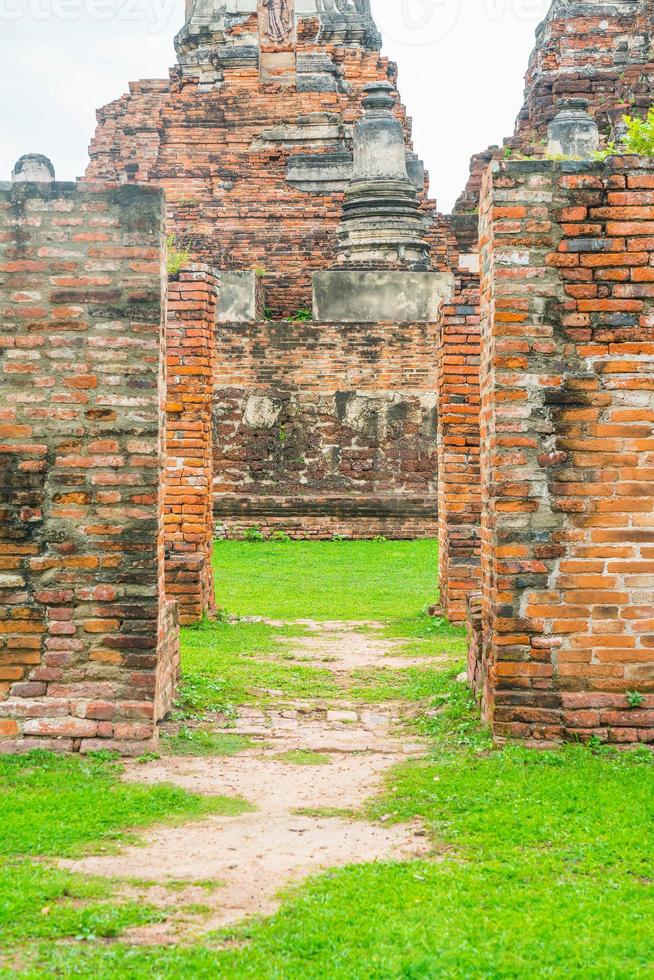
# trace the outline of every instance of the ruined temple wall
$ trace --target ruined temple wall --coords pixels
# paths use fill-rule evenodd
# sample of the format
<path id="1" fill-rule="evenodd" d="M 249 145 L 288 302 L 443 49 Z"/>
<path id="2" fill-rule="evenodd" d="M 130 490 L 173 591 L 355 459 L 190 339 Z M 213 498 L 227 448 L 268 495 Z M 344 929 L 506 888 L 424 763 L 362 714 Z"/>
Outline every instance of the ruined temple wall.
<path id="1" fill-rule="evenodd" d="M 497 736 L 522 738 L 537 743 L 594 735 L 615 743 L 654 742 L 654 166 L 651 160 L 630 157 L 609 159 L 605 164 L 535 162 L 495 164 L 485 179 L 481 216 L 482 281 L 481 466 L 484 501 L 482 520 L 482 651 L 474 654 L 484 688 L 484 710 Z"/>
<path id="2" fill-rule="evenodd" d="M 480 523 L 481 515 L 480 458 L 480 312 L 479 278 L 475 275 L 460 276 L 457 294 L 442 307 L 435 354 L 437 369 L 438 417 L 438 498 L 440 599 L 446 615 L 451 622 L 465 621 L 467 597 L 478 589 L 480 581 Z"/>
<path id="3" fill-rule="evenodd" d="M 654 3 L 650 0 L 553 0 L 548 15 L 536 32 L 536 43 L 526 73 L 523 105 L 518 115 L 514 135 L 504 140 L 503 147 L 490 148 L 472 157 L 468 183 L 455 208 L 458 213 L 477 209 L 482 178 L 491 159 L 502 159 L 506 151 L 543 157 L 546 150 L 548 126 L 556 114 L 559 103 L 565 99 L 581 97 L 588 101 L 590 114 L 596 119 L 601 133 L 606 139 L 615 137 L 615 127 L 625 113 L 645 116 L 654 99 L 654 59 L 652 49 L 652 37 L 654 29 Z"/>
<path id="4" fill-rule="evenodd" d="M 212 408 L 214 375 L 216 368 L 216 311 L 219 289 L 217 272 L 206 266 L 196 264 L 171 277 L 168 282 L 166 335 L 167 365 L 165 484 L 164 516 L 166 555 L 166 594 L 178 602 L 180 623 L 186 625 L 196 623 L 215 608 L 212 566 L 213 527 L 212 504 Z"/>
<path id="5" fill-rule="evenodd" d="M 163 401 L 165 395 L 163 255 L 163 196 L 156 189 L 86 184 L 0 184 L 0 639 L 0 753 L 41 747 L 61 751 L 116 750 L 124 754 L 139 753 L 153 741 L 157 721 L 168 709 L 177 672 L 178 646 L 175 608 L 165 597 L 163 583 L 162 473 Z"/>
<path id="6" fill-rule="evenodd" d="M 396 67 L 376 51 L 317 40 L 318 24 L 310 19 L 302 24 L 296 53 L 301 61 L 312 57 L 328 68 L 333 90 L 321 90 L 323 84 L 305 76 L 300 88 L 262 85 L 257 64 L 243 64 L 225 69 L 222 81 L 207 85 L 176 67 L 168 79 L 132 83 L 128 94 L 100 110 L 86 178 L 155 183 L 165 190 L 168 203 L 168 227 L 183 245 L 189 244 L 193 257 L 217 268 L 261 270 L 273 316 L 292 316 L 301 308 L 311 309 L 311 272 L 331 267 L 335 259 L 336 233 L 351 161 L 353 124 L 360 116 L 363 85 L 378 80 L 396 81 Z M 427 180 L 416 160 L 415 180 L 420 183 L 435 269 L 447 269 L 456 264 L 456 241 L 428 197 Z M 410 150 L 410 126 L 405 109 L 399 108 Z M 257 30 L 255 20 L 238 28 L 244 32 Z"/>
<path id="7" fill-rule="evenodd" d="M 435 537 L 437 522 L 436 386 L 434 353 L 436 324 L 371 324 L 265 321 L 217 326 L 218 363 L 214 391 L 214 512 L 217 523 L 223 523 L 231 534 L 239 534 L 244 526 L 261 525 L 265 531 L 279 529 L 300 537 L 328 537 L 337 534 L 360 537 Z"/>
<path id="8" fill-rule="evenodd" d="M 517 120 L 516 137 L 525 144 L 545 137 L 548 124 L 555 115 L 557 104 L 563 99 L 580 96 L 588 100 L 590 113 L 595 117 L 602 132 L 609 134 L 625 110 L 645 114 L 650 107 L 654 70 L 651 45 L 654 22 L 654 5 L 651 0 L 585 0 L 555 0 L 545 21 L 540 25 L 526 75 L 524 104 Z"/>

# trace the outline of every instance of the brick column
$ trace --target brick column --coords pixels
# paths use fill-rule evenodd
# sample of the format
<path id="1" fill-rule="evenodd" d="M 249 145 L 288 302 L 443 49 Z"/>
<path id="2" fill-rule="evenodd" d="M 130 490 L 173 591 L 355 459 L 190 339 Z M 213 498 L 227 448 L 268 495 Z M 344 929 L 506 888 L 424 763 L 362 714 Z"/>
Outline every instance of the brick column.
<path id="1" fill-rule="evenodd" d="M 654 166 L 651 160 L 620 158 L 601 163 L 506 162 L 493 164 L 484 181 L 481 214 L 482 284 L 482 399 L 483 571 L 482 640 L 489 671 L 483 705 L 497 735 L 539 742 L 594 735 L 611 742 L 654 742 Z"/>
<path id="2" fill-rule="evenodd" d="M 194 265 L 169 281 L 168 293 L 167 340 L 168 356 L 165 514 L 166 542 L 166 592 L 178 601 L 181 624 L 195 623 L 215 608 L 213 579 L 211 561 L 213 538 L 212 497 L 212 406 L 216 335 L 217 274 L 207 266 Z"/>
<path id="3" fill-rule="evenodd" d="M 168 709 L 177 676 L 178 649 L 175 610 L 163 595 L 162 498 L 163 379 L 164 375 L 163 194 L 154 189 L 93 184 L 0 184 L 0 611 L 0 753 L 43 748 L 64 751 L 112 750 L 138 755 L 156 740 L 156 722 Z"/>
<path id="4" fill-rule="evenodd" d="M 481 498 L 479 456 L 479 415 L 480 405 L 479 382 L 480 346 L 479 289 L 478 278 L 469 277 L 453 301 L 442 308 L 437 347 L 438 382 L 438 501 L 440 589 L 441 603 L 450 622 L 465 621 L 467 597 L 480 587 L 480 528 Z"/>

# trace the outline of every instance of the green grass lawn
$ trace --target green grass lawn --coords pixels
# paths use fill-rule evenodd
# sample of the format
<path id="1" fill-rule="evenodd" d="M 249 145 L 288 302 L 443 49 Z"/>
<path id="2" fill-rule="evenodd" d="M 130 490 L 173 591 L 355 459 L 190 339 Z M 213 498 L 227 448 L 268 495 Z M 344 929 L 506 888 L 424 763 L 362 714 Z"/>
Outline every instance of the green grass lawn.
<path id="1" fill-rule="evenodd" d="M 264 616 L 272 619 L 361 620 L 384 620 L 416 616 L 437 599 L 437 542 L 430 540 L 415 541 L 343 541 L 278 543 L 262 542 L 218 541 L 213 549 L 217 603 L 231 614 Z"/>
<path id="2" fill-rule="evenodd" d="M 198 818 L 211 813 L 237 814 L 249 808 L 243 800 L 220 797 L 201 797 L 172 786 L 144 786 L 119 782 L 121 766 L 103 757 L 62 757 L 42 751 L 20 756 L 0 758 L 0 974 L 7 975 L 2 968 L 24 958 L 24 943 L 60 939 L 81 942 L 117 936 L 126 928 L 160 920 L 162 911 L 142 902 L 120 900 L 111 881 L 68 873 L 53 866 L 50 859 L 111 850 L 125 842 L 137 840 L 134 831 L 159 823 Z"/>
<path id="3" fill-rule="evenodd" d="M 101 760 L 0 760 L 4 862 L 0 879 L 0 977 L 80 977 L 98 980 L 223 980 L 430 980 L 434 979 L 652 980 L 654 976 L 654 756 L 646 748 L 629 753 L 575 746 L 543 753 L 519 748 L 493 749 L 467 688 L 455 680 L 465 645 L 461 630 L 420 614 L 433 598 L 434 543 L 218 544 L 218 593 L 229 612 L 264 615 L 287 621 L 295 618 L 380 619 L 386 636 L 405 639 L 415 652 L 449 653 L 449 663 L 404 670 L 356 671 L 349 696 L 379 703 L 404 697 L 421 706 L 418 726 L 427 739 L 427 757 L 405 762 L 390 773 L 383 793 L 365 806 L 359 815 L 389 823 L 421 819 L 433 848 L 434 860 L 358 865 L 323 874 L 290 890 L 276 915 L 204 937 L 196 946 L 134 947 L 119 940 L 124 926 L 152 920 L 161 913 L 145 904 L 116 902 L 107 883 L 59 873 L 28 858 L 113 846 L 131 829 L 159 819 L 189 819 L 208 806 L 240 806 L 236 801 L 215 804 L 166 787 L 153 789 L 117 783 L 115 765 Z M 298 627 L 272 627 L 264 623 L 218 623 L 184 631 L 184 711 L 192 714 L 258 699 L 261 686 L 277 688 L 290 697 L 331 696 L 333 681 L 323 670 L 284 660 L 284 651 Z M 244 747 L 239 739 L 191 734 L 207 752 L 236 752 Z"/>
<path id="4" fill-rule="evenodd" d="M 625 978 L 652 978 L 654 966 L 654 763 L 646 749 L 632 754 L 576 747 L 545 753 L 520 749 L 493 750 L 476 723 L 466 689 L 450 680 L 442 684 L 443 713 L 432 724 L 431 757 L 407 762 L 390 774 L 384 794 L 369 804 L 366 815 L 389 822 L 422 818 L 435 847 L 435 860 L 358 865 L 323 874 L 291 890 L 277 915 L 214 934 L 197 946 L 148 949 L 84 942 L 63 945 L 43 943 L 31 947 L 32 976 L 151 978 L 251 978 L 255 980 L 372 980 L 451 978 Z"/>
<path id="5" fill-rule="evenodd" d="M 284 661 L 285 641 L 304 632 L 302 628 L 271 626 L 265 623 L 206 621 L 197 627 L 182 630 L 182 680 L 179 703 L 182 713 L 189 717 L 197 717 L 208 711 L 219 711 L 231 715 L 237 706 L 248 703 L 271 701 L 270 691 L 283 690 L 288 697 L 335 697 L 339 693 L 332 675 L 326 670 Z"/>

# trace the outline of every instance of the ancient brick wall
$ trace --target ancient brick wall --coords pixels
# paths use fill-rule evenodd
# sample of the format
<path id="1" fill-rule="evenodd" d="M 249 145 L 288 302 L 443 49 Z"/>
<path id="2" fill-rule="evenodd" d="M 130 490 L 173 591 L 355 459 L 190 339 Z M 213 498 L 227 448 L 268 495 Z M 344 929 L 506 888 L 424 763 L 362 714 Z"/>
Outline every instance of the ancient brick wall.
<path id="1" fill-rule="evenodd" d="M 64 751 L 117 750 L 126 754 L 140 752 L 154 739 L 156 721 L 168 710 L 177 668 L 178 647 L 175 611 L 163 591 L 162 452 L 164 379 L 163 196 L 156 189 L 65 184 L 1 184 L 0 189 L 0 623 L 0 753 L 40 747 Z"/>
<path id="2" fill-rule="evenodd" d="M 436 348 L 438 408 L 438 474 L 439 562 L 441 603 L 449 620 L 459 622 L 465 621 L 467 596 L 478 589 L 480 581 L 480 529 L 481 499 L 479 453 L 480 397 L 479 387 L 480 343 L 479 278 L 471 275 L 460 280 L 457 295 L 442 307 Z"/>
<path id="3" fill-rule="evenodd" d="M 98 111 L 99 125 L 90 149 L 89 179 L 152 182 L 166 189 L 169 231 L 192 250 L 193 257 L 217 268 L 261 270 L 266 287 L 269 305 L 274 316 L 292 316 L 300 309 L 311 309 L 311 273 L 334 265 L 336 231 L 351 170 L 353 124 L 360 115 L 363 86 L 378 79 L 396 81 L 396 67 L 376 51 L 353 44 L 348 47 L 325 40 L 314 17 L 301 21 L 297 50 L 298 64 L 318 66 L 322 75 L 304 73 L 295 88 L 262 85 L 256 57 L 222 71 L 221 80 L 207 84 L 176 66 L 169 79 L 132 82 L 129 93 Z M 456 264 L 456 242 L 427 194 L 428 181 L 417 158 L 411 158 L 412 175 L 421 190 L 435 269 L 447 269 Z M 256 16 L 234 27 L 234 34 L 257 33 Z M 409 150 L 411 124 L 403 108 L 398 109 L 406 129 Z"/>
<path id="4" fill-rule="evenodd" d="M 207 266 L 196 265 L 182 271 L 168 282 L 167 335 L 167 409 L 165 494 L 166 594 L 177 600 L 181 625 L 195 623 L 215 606 L 211 560 L 213 539 L 212 492 L 212 409 L 214 374 L 216 367 L 216 309 L 218 293 L 218 275 Z"/>
<path id="5" fill-rule="evenodd" d="M 484 705 L 497 735 L 539 742 L 593 734 L 615 743 L 654 742 L 654 164 L 651 160 L 626 157 L 601 163 L 496 163 L 485 179 L 481 218 L 482 278 L 482 486 L 483 646 L 491 670 Z"/>
<path id="6" fill-rule="evenodd" d="M 214 394 L 214 515 L 234 535 L 245 526 L 261 525 L 265 530 L 280 529 L 305 537 L 328 537 L 335 533 L 364 537 L 411 537 L 435 535 L 437 526 L 436 382 L 435 367 L 436 324 L 343 324 L 308 322 L 265 321 L 218 325 L 216 382 Z"/>
<path id="7" fill-rule="evenodd" d="M 526 75 L 524 104 L 517 120 L 515 135 L 525 144 L 535 142 L 546 135 L 547 126 L 555 114 L 560 100 L 581 96 L 589 101 L 589 107 L 602 132 L 609 134 L 624 112 L 632 110 L 644 115 L 650 107 L 654 74 L 651 45 L 654 11 L 651 0 L 587 0 L 583 1 L 554 0 L 547 18 L 539 27 Z"/>
<path id="8" fill-rule="evenodd" d="M 505 140 L 502 148 L 490 148 L 472 158 L 468 183 L 456 206 L 456 211 L 465 212 L 477 208 L 483 174 L 491 159 L 501 159 L 506 151 L 539 156 L 545 155 L 548 127 L 562 100 L 581 97 L 589 101 L 589 113 L 596 119 L 601 133 L 607 138 L 615 137 L 615 127 L 625 113 L 645 116 L 654 99 L 654 59 L 652 49 L 652 37 L 654 29 L 654 6 L 650 0 L 553 0 L 547 16 L 536 32 L 536 43 L 526 72 L 524 102 L 518 115 L 513 136 Z"/>

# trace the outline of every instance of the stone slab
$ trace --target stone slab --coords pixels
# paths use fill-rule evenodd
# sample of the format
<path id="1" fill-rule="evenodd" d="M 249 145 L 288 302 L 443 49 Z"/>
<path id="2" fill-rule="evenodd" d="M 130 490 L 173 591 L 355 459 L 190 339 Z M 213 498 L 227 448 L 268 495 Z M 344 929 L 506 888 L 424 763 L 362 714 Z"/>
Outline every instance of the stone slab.
<path id="1" fill-rule="evenodd" d="M 255 271 L 227 271 L 221 270 L 219 274 L 220 282 L 217 321 L 221 323 L 234 322 L 254 321 L 258 319 L 257 294 L 257 276 Z"/>
<path id="2" fill-rule="evenodd" d="M 314 319 L 325 322 L 361 323 L 378 322 L 435 322 L 441 302 L 451 297 L 454 291 L 454 278 L 451 273 L 433 272 L 413 272 L 374 270 L 332 270 L 313 274 L 313 311 Z"/>

